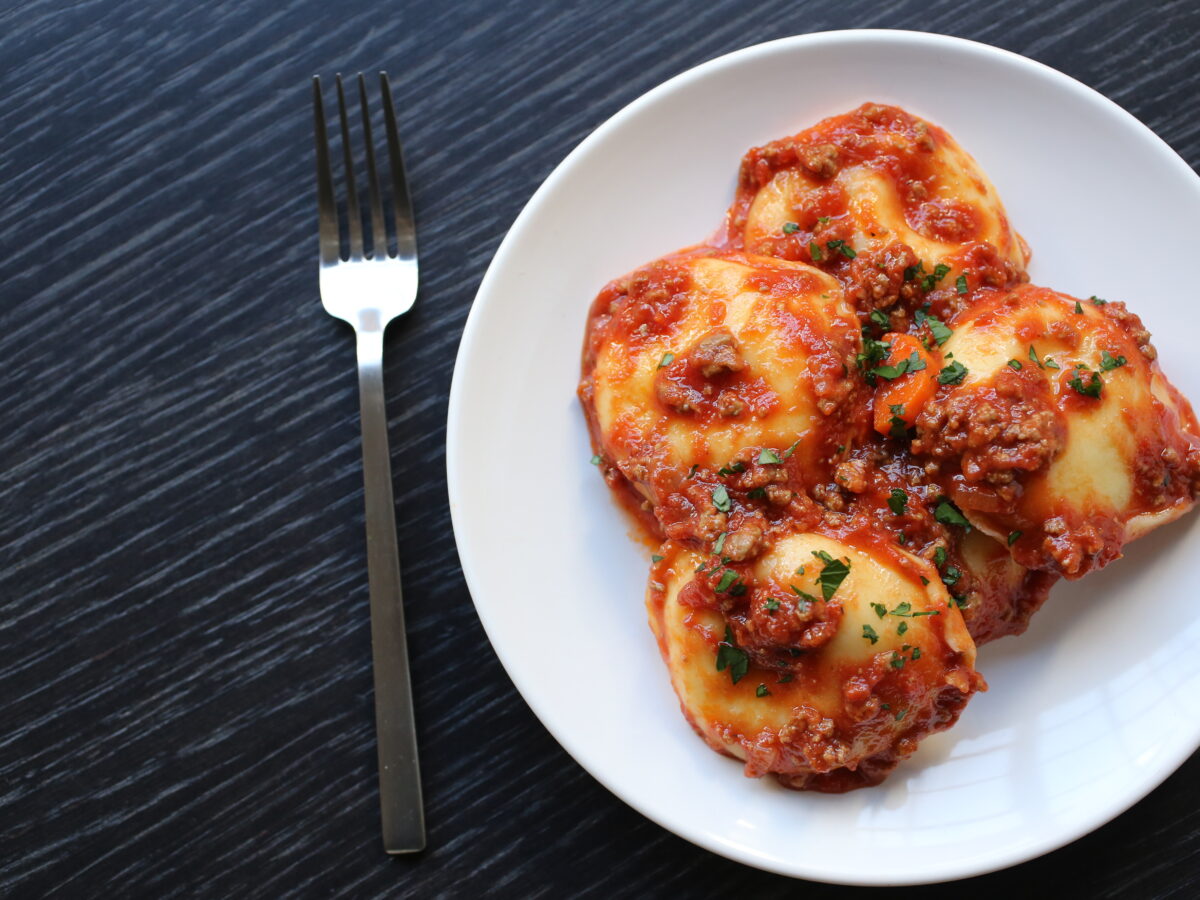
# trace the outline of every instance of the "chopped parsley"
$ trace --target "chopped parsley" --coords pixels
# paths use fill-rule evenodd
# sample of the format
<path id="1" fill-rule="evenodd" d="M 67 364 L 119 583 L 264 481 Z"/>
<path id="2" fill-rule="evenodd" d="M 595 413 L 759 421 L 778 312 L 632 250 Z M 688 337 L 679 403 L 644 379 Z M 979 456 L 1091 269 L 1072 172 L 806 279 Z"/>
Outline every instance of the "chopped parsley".
<path id="1" fill-rule="evenodd" d="M 778 678 L 778 683 L 787 683 L 791 682 L 794 678 L 794 673 L 789 672 L 781 675 L 779 679 Z"/>
<path id="2" fill-rule="evenodd" d="M 757 687 L 755 692 L 757 697 L 763 697 L 769 695 L 770 692 L 765 683 L 760 683 Z"/>
<path id="3" fill-rule="evenodd" d="M 1076 314 L 1083 315 L 1083 309 L 1081 304 L 1077 299 L 1075 303 L 1075 308 L 1074 310 Z"/>
<path id="4" fill-rule="evenodd" d="M 857 255 L 856 251 L 843 240 L 832 240 L 826 242 L 826 248 L 832 253 L 840 251 L 847 259 L 854 259 Z"/>
<path id="5" fill-rule="evenodd" d="M 780 601 L 774 598 L 770 598 L 765 602 L 765 607 L 768 611 L 773 612 L 779 609 L 780 605 Z"/>
<path id="6" fill-rule="evenodd" d="M 713 554 L 718 555 L 722 553 L 725 542 L 728 536 L 728 533 L 722 532 L 714 543 L 712 550 Z"/>
<path id="7" fill-rule="evenodd" d="M 878 642 L 879 637 L 874 628 L 871 625 L 865 624 L 862 627 L 862 634 L 863 638 L 869 640 L 872 645 Z"/>
<path id="8" fill-rule="evenodd" d="M 782 463 L 783 460 L 773 449 L 765 448 L 759 452 L 758 461 L 759 464 L 773 464 L 777 465 Z"/>
<path id="9" fill-rule="evenodd" d="M 1107 350 L 1103 350 L 1101 356 L 1100 371 L 1109 371 L 1118 368 L 1127 364 L 1126 358 L 1122 355 L 1118 356 L 1114 358 Z"/>
<path id="10" fill-rule="evenodd" d="M 887 612 L 886 608 L 882 603 L 872 602 L 870 605 L 877 615 L 881 619 L 885 616 Z"/>
<path id="11" fill-rule="evenodd" d="M 591 457 L 591 464 L 599 466 L 602 462 L 602 457 L 598 454 L 596 454 Z"/>
<path id="12" fill-rule="evenodd" d="M 796 223 L 792 222 L 787 222 L 782 227 L 783 234 L 792 234 L 800 230 L 800 226 Z"/>
<path id="13" fill-rule="evenodd" d="M 904 667 L 905 659 L 901 654 L 896 651 L 892 651 L 892 657 L 889 663 L 893 668 L 900 669 Z"/>
<path id="14" fill-rule="evenodd" d="M 1094 398 L 1099 398 L 1101 394 L 1103 383 L 1098 372 L 1094 372 L 1084 367 L 1077 368 L 1072 378 L 1068 380 L 1068 385 L 1075 389 L 1077 393 Z M 1090 381 L 1085 382 L 1080 374 L 1090 375 Z"/>
<path id="15" fill-rule="evenodd" d="M 823 225 L 828 224 L 830 220 L 830 216 L 818 216 L 818 222 Z"/>
<path id="16" fill-rule="evenodd" d="M 934 556 L 935 565 L 939 568 L 945 565 L 947 558 L 947 552 L 945 546 L 939 546 L 935 549 Z"/>
<path id="17" fill-rule="evenodd" d="M 1043 361 L 1045 366 L 1045 368 L 1057 370 L 1061 368 L 1059 364 L 1052 358 L 1050 356 L 1046 356 Z"/>
<path id="18" fill-rule="evenodd" d="M 968 282 L 965 274 L 960 274 L 956 281 L 956 289 L 958 294 L 962 295 L 968 293 Z"/>
<path id="19" fill-rule="evenodd" d="M 715 588 L 717 593 L 723 593 L 729 590 L 738 577 L 737 573 L 733 570 L 729 569 L 725 569 L 722 574 Z"/>
<path id="20" fill-rule="evenodd" d="M 792 591 L 806 603 L 811 604 L 818 602 L 816 597 L 798 588 L 793 585 L 789 585 Z"/>
<path id="21" fill-rule="evenodd" d="M 904 409 L 904 404 L 888 405 L 892 415 L 889 420 L 890 428 L 890 436 L 896 439 L 904 439 L 907 435 L 907 423 L 903 417 Z"/>
<path id="22" fill-rule="evenodd" d="M 787 459 L 791 457 L 794 451 L 801 441 L 801 439 L 798 439 L 784 451 L 782 455 L 782 459 Z"/>
<path id="23" fill-rule="evenodd" d="M 725 631 L 725 639 L 719 643 L 716 658 L 716 671 L 724 671 L 728 667 L 733 685 L 737 684 L 747 673 L 749 665 L 749 658 L 745 651 L 737 648 L 731 628 L 727 625 Z"/>
<path id="24" fill-rule="evenodd" d="M 880 362 L 886 358 L 891 346 L 889 342 L 879 341 L 872 338 L 864 333 L 863 338 L 864 351 L 856 355 L 856 364 L 860 371 L 870 374 L 869 370 L 875 363 Z M 873 377 L 868 378 L 874 384 Z"/>
<path id="25" fill-rule="evenodd" d="M 765 487 L 756 487 L 747 492 L 747 499 L 764 499 L 767 495 Z"/>
<path id="26" fill-rule="evenodd" d="M 870 321 L 881 327 L 886 331 L 890 330 L 891 325 L 889 316 L 883 310 L 875 309 L 869 314 Z"/>
<path id="27" fill-rule="evenodd" d="M 810 258 L 815 262 L 819 262 L 823 260 L 823 253 L 819 245 L 816 241 L 810 241 L 809 246 Z"/>
<path id="28" fill-rule="evenodd" d="M 1014 358 L 1008 361 L 1007 365 L 1017 371 L 1022 370 L 1022 363 Z"/>
<path id="29" fill-rule="evenodd" d="M 945 498 L 941 498 L 938 502 L 934 512 L 935 519 L 942 524 L 959 526 L 969 531 L 972 526 L 955 505 Z"/>
<path id="30" fill-rule="evenodd" d="M 1014 530 L 1007 535 L 1007 545 L 1010 547 L 1022 536 L 1023 532 L 1019 530 Z"/>
<path id="31" fill-rule="evenodd" d="M 1040 368 L 1045 368 L 1038 356 L 1034 346 L 1030 344 L 1029 353 L 1029 358 Z"/>
<path id="32" fill-rule="evenodd" d="M 715 507 L 718 511 L 727 512 L 731 509 L 732 504 L 727 490 L 724 485 L 719 485 L 716 489 L 712 491 L 712 500 Z"/>
<path id="33" fill-rule="evenodd" d="M 1105 305 L 1108 301 L 1093 295 L 1089 299 L 1092 304 L 1096 306 L 1100 306 Z"/>
<path id="34" fill-rule="evenodd" d="M 668 366 L 677 358 L 672 352 L 669 351 L 664 353 L 657 367 L 659 370 Z"/>
<path id="35" fill-rule="evenodd" d="M 907 632 L 908 628 L 908 623 L 903 621 L 897 626 L 897 634 L 902 636 Z"/>
<path id="36" fill-rule="evenodd" d="M 914 315 L 914 321 L 918 327 L 927 324 L 938 346 L 942 345 L 952 336 L 953 331 L 946 326 L 935 316 L 929 315 L 930 304 L 926 303 L 919 308 Z"/>
<path id="37" fill-rule="evenodd" d="M 942 576 L 942 580 L 947 587 L 953 587 L 961 578 L 961 570 L 954 566 L 948 566 Z"/>
<path id="38" fill-rule="evenodd" d="M 651 557 L 653 563 L 658 563 L 663 561 L 664 557 L 656 554 Z"/>
<path id="39" fill-rule="evenodd" d="M 720 476 L 726 476 L 743 472 L 745 469 L 745 464 L 740 461 L 735 461 L 728 466 L 720 468 L 717 473 Z"/>
<path id="40" fill-rule="evenodd" d="M 699 467 L 698 464 L 694 464 L 691 468 L 687 476 L 688 479 L 692 478 L 697 472 Z"/>
<path id="41" fill-rule="evenodd" d="M 889 380 L 894 380 L 907 373 L 921 371 L 927 367 L 926 363 L 914 349 L 910 356 L 893 365 L 886 365 L 877 367 L 871 370 L 871 374 L 879 376 Z"/>
<path id="42" fill-rule="evenodd" d="M 921 659 L 921 652 L 919 647 L 913 646 L 911 654 L 911 660 L 915 661 Z"/>
<path id="43" fill-rule="evenodd" d="M 900 617 L 911 617 L 912 613 L 911 603 L 905 601 L 898 604 L 894 609 L 890 611 L 890 614 Z"/>
<path id="44" fill-rule="evenodd" d="M 908 711 L 907 709 L 902 709 L 895 714 L 895 721 L 898 722 L 902 721 L 905 717 Z"/>
<path id="45" fill-rule="evenodd" d="M 949 365 L 943 368 L 938 375 L 938 382 L 943 385 L 960 384 L 963 380 L 968 370 L 960 361 L 956 360 Z"/>
<path id="46" fill-rule="evenodd" d="M 847 561 L 834 559 L 825 551 L 814 551 L 813 555 L 818 557 L 825 564 L 816 581 L 820 586 L 825 600 L 831 599 L 834 594 L 849 573 L 849 565 Z"/>
<path id="47" fill-rule="evenodd" d="M 902 489 L 896 488 L 891 490 L 890 496 L 887 501 L 889 507 L 895 515 L 902 515 L 905 510 L 908 498 L 907 492 Z"/>

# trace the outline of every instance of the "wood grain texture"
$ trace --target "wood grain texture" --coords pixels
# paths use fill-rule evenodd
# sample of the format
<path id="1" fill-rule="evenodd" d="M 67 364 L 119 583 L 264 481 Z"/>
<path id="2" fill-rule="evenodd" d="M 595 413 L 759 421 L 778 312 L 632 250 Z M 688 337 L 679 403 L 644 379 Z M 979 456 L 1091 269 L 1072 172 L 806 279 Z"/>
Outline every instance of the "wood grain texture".
<path id="1" fill-rule="evenodd" d="M 514 691 L 483 636 L 461 577 L 447 511 L 443 450 L 446 401 L 456 345 L 477 284 L 502 235 L 537 185 L 578 141 L 621 106 L 669 76 L 716 55 L 773 37 L 841 27 L 903 27 L 969 36 L 1040 59 L 1099 89 L 1145 121 L 1192 163 L 1200 159 L 1200 12 L 1194 4 L 1056 0 L 1040 4 L 974 4 L 970 0 L 805 2 L 429 3 L 293 0 L 32 3 L 0 7 L 0 722 L 0 896 L 518 896 L 844 896 L 845 888 L 798 884 L 715 857 L 669 834 L 611 797 L 555 744 Z M 431 847 L 421 858 L 386 859 L 379 847 L 354 353 L 350 335 L 318 306 L 308 76 L 383 67 L 393 73 L 422 243 L 423 294 L 414 312 L 390 331 L 387 372 L 397 500 Z M 916 897 L 995 896 L 1188 897 L 1200 894 L 1200 759 L 1194 758 L 1147 799 L 1100 831 L 1050 856 L 970 883 L 898 892 Z"/>

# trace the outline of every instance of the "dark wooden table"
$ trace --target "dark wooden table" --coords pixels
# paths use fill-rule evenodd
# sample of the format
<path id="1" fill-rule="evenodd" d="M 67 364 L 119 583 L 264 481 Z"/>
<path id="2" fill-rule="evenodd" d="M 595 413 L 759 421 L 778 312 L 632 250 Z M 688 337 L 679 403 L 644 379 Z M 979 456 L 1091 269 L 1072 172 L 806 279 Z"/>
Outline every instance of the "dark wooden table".
<path id="1" fill-rule="evenodd" d="M 713 56 L 776 36 L 842 27 L 902 27 L 968 36 L 1043 60 L 1104 92 L 1150 125 L 1192 163 L 1200 159 L 1200 12 L 1194 4 L 1070 0 L 1038 4 L 815 2 L 525 4 L 288 0 L 41 3 L 0 10 L 0 884 L 6 896 L 683 896 L 842 896 L 847 890 L 771 876 L 713 856 L 658 828 L 606 792 L 549 737 L 514 690 L 485 639 L 463 583 L 448 516 L 443 453 L 447 393 L 461 328 L 484 268 L 515 215 L 554 165 L 604 118 L 664 79 Z M 387 859 L 379 844 L 356 387 L 351 336 L 318 305 L 309 75 L 385 67 L 394 74 L 424 253 L 421 301 L 389 334 L 391 437 L 430 834 L 430 849 L 418 858 Z M 1050 856 L 965 884 L 921 889 L 919 895 L 1195 897 L 1200 890 L 1200 761 L 1197 757 L 1116 822 Z M 1154 237 L 1153 222 L 1131 223 L 1113 258 Z"/>

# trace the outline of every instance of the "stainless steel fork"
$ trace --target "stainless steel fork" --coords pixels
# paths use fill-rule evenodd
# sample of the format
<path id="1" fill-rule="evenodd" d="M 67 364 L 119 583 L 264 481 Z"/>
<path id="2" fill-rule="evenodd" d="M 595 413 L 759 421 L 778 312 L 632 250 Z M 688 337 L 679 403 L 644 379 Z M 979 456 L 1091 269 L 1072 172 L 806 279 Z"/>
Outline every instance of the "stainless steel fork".
<path id="1" fill-rule="evenodd" d="M 361 72 L 357 79 L 370 210 L 370 253 L 364 239 L 364 225 L 354 178 L 355 169 L 345 91 L 340 74 L 336 78 L 345 180 L 345 223 L 349 253 L 343 259 L 333 172 L 319 77 L 313 78 L 319 215 L 319 280 L 322 303 L 329 314 L 350 324 L 356 331 L 360 393 L 376 725 L 383 841 L 387 854 L 419 852 L 425 845 L 425 829 L 402 598 L 383 381 L 383 337 L 388 322 L 412 308 L 418 289 L 418 265 L 414 223 L 389 81 L 381 71 L 380 85 L 391 181 L 393 234 L 388 232 L 381 183 L 377 171 L 366 82 Z"/>

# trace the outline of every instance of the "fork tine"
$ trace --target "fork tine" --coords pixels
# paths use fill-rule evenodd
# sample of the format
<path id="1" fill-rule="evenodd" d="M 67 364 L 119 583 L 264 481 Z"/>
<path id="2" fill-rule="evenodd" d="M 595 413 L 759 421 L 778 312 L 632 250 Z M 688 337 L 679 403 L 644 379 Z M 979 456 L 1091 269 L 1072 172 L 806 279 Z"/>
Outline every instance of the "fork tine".
<path id="1" fill-rule="evenodd" d="M 381 259 L 388 256 L 388 238 L 386 229 L 380 185 L 377 172 L 365 78 L 361 71 L 358 75 L 359 96 L 363 125 L 363 131 L 366 148 L 367 176 L 371 208 L 373 259 Z"/>
<path id="2" fill-rule="evenodd" d="M 336 76 L 336 84 L 339 107 L 339 115 L 342 137 L 343 153 L 347 192 L 347 210 L 350 259 L 362 259 L 364 255 L 362 220 L 355 180 L 352 148 L 343 82 L 339 72 Z"/>
<path id="3" fill-rule="evenodd" d="M 340 256 L 338 217 L 334 192 L 333 179 L 319 76 L 313 76 L 313 96 L 315 121 L 316 161 L 318 188 L 319 234 L 320 258 L 323 264 L 337 263 Z"/>
<path id="4" fill-rule="evenodd" d="M 406 178 L 391 89 L 386 72 L 380 72 L 380 80 L 384 109 L 392 177 L 392 192 L 396 225 L 398 258 L 407 261 L 415 261 L 417 254 L 414 217 Z"/>

